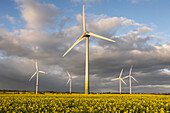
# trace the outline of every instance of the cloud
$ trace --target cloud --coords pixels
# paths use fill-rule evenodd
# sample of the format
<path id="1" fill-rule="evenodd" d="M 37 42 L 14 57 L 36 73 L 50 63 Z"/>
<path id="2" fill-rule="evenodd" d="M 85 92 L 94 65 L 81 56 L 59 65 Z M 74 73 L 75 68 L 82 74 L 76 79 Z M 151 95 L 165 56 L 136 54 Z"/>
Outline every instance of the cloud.
<path id="1" fill-rule="evenodd" d="M 103 34 L 104 32 L 107 33 L 110 31 L 115 33 L 121 29 L 121 28 L 125 28 L 131 26 L 141 26 L 140 24 L 131 19 L 128 19 L 124 17 L 108 17 L 105 15 L 93 15 L 91 14 L 86 16 L 86 23 L 90 23 L 87 26 L 88 30 L 92 32 L 98 33 L 99 34 Z M 78 14 L 77 16 L 76 14 L 76 20 L 78 21 L 78 25 L 82 26 L 82 15 Z M 142 30 L 146 32 L 148 30 L 149 33 L 149 28 L 145 27 L 146 28 L 142 28 L 138 29 L 142 32 Z"/>
<path id="2" fill-rule="evenodd" d="M 136 32 L 141 34 L 145 34 L 150 32 L 154 30 L 148 27 L 144 26 L 145 27 L 137 28 Z"/>
<path id="3" fill-rule="evenodd" d="M 95 2 L 97 0 L 71 0 L 74 2 Z"/>
<path id="4" fill-rule="evenodd" d="M 151 1 L 149 0 L 130 0 L 133 2 L 131 3 L 136 3 L 144 1 Z"/>
<path id="5" fill-rule="evenodd" d="M 4 16 L 11 22 L 9 23 L 15 24 L 15 20 L 14 17 L 12 17 L 7 14 Z"/>
<path id="6" fill-rule="evenodd" d="M 155 73 L 152 75 L 153 72 L 162 68 L 163 65 L 167 65 L 169 63 L 170 59 L 168 55 L 170 52 L 169 50 L 170 46 L 169 44 L 158 45 L 154 45 L 147 43 L 147 42 L 156 37 L 146 36 L 141 36 L 142 34 L 146 34 L 154 30 L 145 26 L 136 26 L 137 28 L 130 30 L 127 34 L 121 35 L 114 39 L 118 43 L 113 43 L 102 40 L 97 40 L 90 36 L 90 41 L 98 43 L 97 45 L 90 45 L 90 71 L 91 91 L 101 91 L 103 88 L 106 91 L 117 91 L 117 82 L 114 83 L 109 80 L 118 76 L 114 76 L 120 73 L 121 68 L 125 68 L 124 76 L 128 74 L 131 63 L 134 65 L 133 73 L 135 77 L 138 81 L 147 81 L 146 79 L 142 80 L 147 71 L 149 77 L 151 78 L 157 75 L 160 76 L 160 73 Z M 84 42 L 81 43 L 74 48 L 70 52 L 66 57 L 62 58 L 62 54 L 68 49 L 81 34 L 81 27 L 76 25 L 69 28 L 64 29 L 57 33 L 48 33 L 43 31 L 37 30 L 20 29 L 19 32 L 20 35 L 15 36 L 15 34 L 8 32 L 10 31 L 1 30 L 1 42 L 2 42 L 6 45 L 7 41 L 13 47 L 3 46 L 2 50 L 9 54 L 5 54 L 3 55 L 13 56 L 13 55 L 29 59 L 34 59 L 34 52 L 32 48 L 38 46 L 38 51 L 37 53 L 40 65 L 44 65 L 44 69 L 48 69 L 49 75 L 47 80 L 43 79 L 43 82 L 50 84 L 47 86 L 43 85 L 43 89 L 48 89 L 48 87 L 52 90 L 56 89 L 50 85 L 55 85 L 55 80 L 63 81 L 58 83 L 56 88 L 60 91 L 63 91 L 62 84 L 64 85 L 67 80 L 66 76 L 66 70 L 67 70 L 74 75 L 81 77 L 76 80 L 76 84 L 74 84 L 75 89 L 72 91 L 83 91 L 84 86 L 83 82 L 84 76 L 84 63 L 85 47 Z M 113 24 L 111 28 L 106 28 L 112 32 L 112 29 L 127 26 L 127 24 L 122 24 L 126 21 L 131 20 L 129 19 L 115 18 L 119 24 Z M 101 24 L 96 24 L 97 29 L 98 28 L 105 23 L 111 21 L 104 21 L 110 19 L 109 17 L 104 19 L 102 19 L 95 22 Z M 105 33 L 105 29 L 101 29 L 101 35 Z M 116 84 L 113 90 L 111 90 L 112 84 Z M 17 73 L 17 75 L 22 75 L 22 73 Z M 11 52 L 12 48 L 16 51 Z M 134 26 L 133 23 L 128 26 Z M 91 30 L 95 30 L 94 28 L 92 26 Z M 64 92 L 68 89 L 64 88 Z M 128 91 L 125 87 L 124 91 Z M 90 27 L 91 22 L 87 27 Z M 33 68 L 31 72 L 35 71 Z M 154 82 L 157 83 L 156 78 Z M 100 30 L 96 30 L 98 33 Z M 26 61 L 30 63 L 30 60 Z M 146 82 L 142 84 L 147 84 Z M 117 29 L 116 32 L 120 29 Z M 2 41 L 5 39 L 6 41 Z M 28 47 L 27 49 L 24 47 Z M 169 82 L 165 82 L 166 84 Z M 24 71 L 27 72 L 27 70 Z"/>
<path id="7" fill-rule="evenodd" d="M 27 22 L 26 27 L 31 28 L 43 28 L 41 27 L 55 28 L 54 24 L 55 26 L 57 22 L 57 20 L 58 18 L 61 13 L 61 10 L 56 7 L 55 5 L 48 3 L 41 3 L 37 1 L 39 0 L 15 0 L 15 1 L 19 6 L 19 10 L 20 8 L 22 18 Z"/>
<path id="8" fill-rule="evenodd" d="M 63 29 L 64 25 L 68 22 L 71 21 L 71 18 L 68 18 L 64 16 L 62 21 L 59 23 L 60 29 Z"/>
<path id="9" fill-rule="evenodd" d="M 93 2 L 97 2 L 102 0 L 70 0 L 73 2 L 86 2 L 88 3 Z M 129 0 L 133 3 L 136 3 L 144 1 L 152 1 L 150 0 Z"/>
<path id="10" fill-rule="evenodd" d="M 144 87 L 148 87 L 153 88 L 154 87 L 159 88 L 157 87 L 164 88 L 170 88 L 170 85 L 142 85 L 138 86 L 133 87 L 135 88 Z"/>
<path id="11" fill-rule="evenodd" d="M 14 34 L 9 32 L 10 31 L 6 31 L 6 30 L 1 28 L 0 31 L 0 49 L 3 54 L 7 56 L 19 56 L 21 57 L 28 56 L 28 58 L 31 52 L 31 50 L 24 45 L 23 44 L 19 37 L 15 36 Z"/>
<path id="12" fill-rule="evenodd" d="M 95 32 L 99 33 L 99 32 L 101 33 L 106 32 L 112 30 L 116 31 L 115 32 L 119 30 L 121 28 L 129 26 L 139 26 L 139 24 L 134 22 L 133 20 L 124 18 L 125 17 L 112 17 L 110 18 L 104 18 L 103 20 L 103 18 L 99 20 L 95 21 L 94 21 L 88 25 L 89 29 L 90 29 L 94 30 L 95 28 Z"/>

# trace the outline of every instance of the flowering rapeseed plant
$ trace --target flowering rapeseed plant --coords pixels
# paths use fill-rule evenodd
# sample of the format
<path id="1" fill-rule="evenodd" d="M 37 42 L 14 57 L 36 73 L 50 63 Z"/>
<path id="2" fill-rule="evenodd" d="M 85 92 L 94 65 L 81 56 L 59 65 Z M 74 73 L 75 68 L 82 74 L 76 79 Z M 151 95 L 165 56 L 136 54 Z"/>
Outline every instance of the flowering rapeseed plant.
<path id="1" fill-rule="evenodd" d="M 99 112 L 110 113 L 110 112 L 119 113 L 121 112 L 128 113 L 170 113 L 170 95 L 159 95 L 131 94 L 133 95 L 124 94 L 118 95 L 120 94 L 100 94 L 102 95 L 94 94 L 87 95 L 83 94 L 54 94 L 36 95 L 38 96 L 31 94 L 1 94 L 0 97 L 0 112 L 18 112 L 22 113 L 29 112 L 67 112 L 72 112 L 76 113 L 85 112 L 93 112 L 97 113 Z"/>

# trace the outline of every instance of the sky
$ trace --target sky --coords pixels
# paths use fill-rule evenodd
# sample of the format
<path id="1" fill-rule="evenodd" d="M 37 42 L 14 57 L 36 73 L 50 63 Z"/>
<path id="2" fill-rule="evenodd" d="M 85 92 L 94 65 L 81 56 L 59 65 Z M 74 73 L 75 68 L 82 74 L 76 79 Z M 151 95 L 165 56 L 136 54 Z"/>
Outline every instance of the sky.
<path id="1" fill-rule="evenodd" d="M 72 81 L 72 92 L 84 92 L 85 50 L 85 41 L 83 41 L 75 47 L 64 57 L 62 56 L 67 50 L 82 34 L 82 11 L 83 3 L 85 6 L 85 13 L 87 28 L 88 31 L 104 36 L 116 41 L 116 43 L 114 43 L 92 37 L 90 37 L 90 57 L 89 61 L 90 67 L 90 92 L 119 92 L 119 81 L 110 81 L 118 77 L 122 68 L 124 69 L 122 77 L 129 75 L 130 66 L 133 65 L 132 76 L 136 78 L 139 82 L 137 83 L 132 79 L 132 93 L 170 93 L 170 25 L 169 20 L 170 16 L 169 9 L 170 1 L 168 0 L 160 1 L 162 0 L 1 0 L 0 3 L 0 81 L 0 89 L 21 90 L 35 91 L 35 84 L 36 76 L 30 82 L 28 81 L 35 71 L 35 59 L 38 58 L 38 65 L 40 70 L 48 72 L 48 75 L 40 74 L 39 77 L 39 91 L 52 91 L 65 92 L 69 91 L 69 86 L 65 86 L 68 79 L 67 70 L 72 76 L 76 76 Z M 124 79 L 128 86 L 122 85 L 122 92 L 127 93 L 129 92 L 129 83 L 128 79 Z"/>

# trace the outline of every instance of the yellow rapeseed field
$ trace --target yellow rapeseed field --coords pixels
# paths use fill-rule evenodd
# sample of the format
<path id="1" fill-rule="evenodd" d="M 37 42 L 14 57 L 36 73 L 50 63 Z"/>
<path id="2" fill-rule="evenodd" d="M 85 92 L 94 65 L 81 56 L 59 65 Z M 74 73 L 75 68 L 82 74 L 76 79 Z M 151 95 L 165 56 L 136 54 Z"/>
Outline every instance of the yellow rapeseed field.
<path id="1" fill-rule="evenodd" d="M 64 112 L 84 113 L 91 112 L 98 113 L 102 112 L 103 113 L 111 113 L 109 112 L 118 113 L 170 113 L 170 95 L 159 95 L 137 94 L 131 94 L 133 95 L 125 94 L 90 94 L 88 95 L 82 94 L 38 94 L 37 96 L 34 94 L 0 94 L 0 113 L 7 112 L 17 113 L 34 112 L 44 113 L 49 112 L 61 112 L 66 113 Z"/>

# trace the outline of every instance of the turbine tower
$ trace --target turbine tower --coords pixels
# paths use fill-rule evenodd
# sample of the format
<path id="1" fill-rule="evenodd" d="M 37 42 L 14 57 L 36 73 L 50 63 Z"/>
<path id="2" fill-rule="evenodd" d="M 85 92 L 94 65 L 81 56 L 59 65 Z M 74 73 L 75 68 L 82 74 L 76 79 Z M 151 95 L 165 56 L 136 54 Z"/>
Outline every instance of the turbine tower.
<path id="1" fill-rule="evenodd" d="M 36 85 L 36 95 L 38 92 L 38 78 L 39 72 L 45 74 L 47 74 L 47 72 L 41 71 L 39 71 L 37 59 L 35 60 L 36 70 L 36 71 L 31 77 L 29 80 L 30 82 L 32 78 L 37 74 Z"/>
<path id="2" fill-rule="evenodd" d="M 108 41 L 115 42 L 115 41 L 105 37 L 92 33 L 87 31 L 86 28 L 85 16 L 84 9 L 84 4 L 83 7 L 83 33 L 81 37 L 63 54 L 63 57 L 75 46 L 80 42 L 85 39 L 86 39 L 86 54 L 85 63 L 86 61 L 85 66 L 85 94 L 89 94 L 89 37 L 91 36 L 106 40 Z"/>
<path id="3" fill-rule="evenodd" d="M 133 65 L 131 65 L 130 71 L 128 76 L 122 78 L 124 79 L 129 77 L 129 83 L 130 93 L 131 95 L 131 78 L 138 83 L 138 82 L 132 75 L 131 77 L 132 71 L 132 69 Z"/>
<path id="4" fill-rule="evenodd" d="M 66 84 L 66 87 L 70 81 L 70 95 L 71 93 L 71 83 L 72 77 L 69 73 L 68 70 L 67 72 L 69 79 Z"/>
<path id="5" fill-rule="evenodd" d="M 121 95 L 121 81 L 126 85 L 127 85 L 123 79 L 122 80 L 121 76 L 123 72 L 123 68 L 120 73 L 119 78 L 113 79 L 111 81 L 119 80 L 119 82 L 120 86 L 119 84 L 120 89 L 119 90 Z"/>

